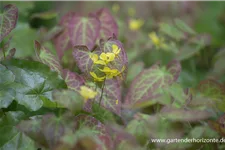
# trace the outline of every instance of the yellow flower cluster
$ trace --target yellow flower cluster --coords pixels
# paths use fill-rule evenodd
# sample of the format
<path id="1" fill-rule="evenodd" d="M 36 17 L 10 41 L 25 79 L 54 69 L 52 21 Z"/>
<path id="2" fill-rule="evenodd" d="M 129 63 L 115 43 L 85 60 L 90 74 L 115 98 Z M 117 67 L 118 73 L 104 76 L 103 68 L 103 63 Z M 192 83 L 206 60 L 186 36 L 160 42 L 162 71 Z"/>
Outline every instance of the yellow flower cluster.
<path id="1" fill-rule="evenodd" d="M 167 45 L 165 43 L 163 38 L 159 38 L 156 34 L 155 32 L 151 32 L 149 35 L 149 37 L 152 41 L 152 42 L 156 47 L 157 48 L 161 48 L 166 49 L 167 47 Z"/>
<path id="2" fill-rule="evenodd" d="M 88 99 L 92 99 L 96 97 L 97 94 L 98 93 L 89 88 L 85 86 L 81 86 L 80 89 L 79 94 L 80 92 L 80 94 L 84 99 L 86 102 Z"/>
<path id="3" fill-rule="evenodd" d="M 90 72 L 90 74 L 93 78 L 95 82 L 101 82 L 105 80 L 106 79 L 110 79 L 119 75 L 125 70 L 125 67 L 123 67 L 121 71 L 120 71 L 116 69 L 112 69 L 107 66 L 110 62 L 113 62 L 120 52 L 122 50 L 115 44 L 113 44 L 112 47 L 112 52 L 102 53 L 101 53 L 99 57 L 97 54 L 91 54 L 90 57 L 94 64 L 103 65 L 103 69 L 98 69 L 105 74 L 104 76 L 100 77 L 97 76 L 95 72 Z"/>
<path id="4" fill-rule="evenodd" d="M 143 25 L 144 23 L 145 22 L 141 19 L 131 19 L 129 22 L 129 26 L 130 30 L 135 31 L 139 30 Z"/>

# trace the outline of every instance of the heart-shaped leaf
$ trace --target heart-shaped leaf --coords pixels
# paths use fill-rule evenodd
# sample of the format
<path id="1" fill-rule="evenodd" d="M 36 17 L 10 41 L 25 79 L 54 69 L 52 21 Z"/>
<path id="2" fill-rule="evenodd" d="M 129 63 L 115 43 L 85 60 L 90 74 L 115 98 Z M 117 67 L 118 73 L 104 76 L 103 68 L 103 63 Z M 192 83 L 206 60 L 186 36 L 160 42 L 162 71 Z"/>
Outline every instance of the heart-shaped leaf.
<path id="1" fill-rule="evenodd" d="M 125 105 L 131 106 L 138 102 L 138 103 L 145 102 L 149 102 L 160 95 L 160 91 L 163 88 L 167 87 L 173 83 L 177 78 L 179 74 L 181 68 L 178 62 L 176 60 L 176 63 L 174 62 L 169 63 L 167 67 L 161 67 L 157 64 L 153 65 L 151 68 L 143 70 L 134 80 L 133 82 L 132 82 L 125 100 Z"/>
<path id="2" fill-rule="evenodd" d="M 72 46 L 81 45 L 86 45 L 90 51 L 91 50 L 92 50 L 95 44 L 100 32 L 100 22 L 97 17 L 91 15 L 88 17 L 84 17 L 76 16 L 78 17 L 73 17 L 68 26 L 69 26 L 69 30 L 70 40 L 72 44 Z"/>
<path id="3" fill-rule="evenodd" d="M 6 5 L 3 9 L 3 13 L 0 13 L 0 42 L 2 41 L 4 37 L 8 35 L 15 27 L 17 22 L 18 14 L 18 10 L 16 6 L 9 4 L 10 5 Z"/>
<path id="4" fill-rule="evenodd" d="M 76 118 L 76 124 L 77 128 L 81 129 L 85 127 L 88 127 L 93 130 L 94 133 L 96 134 L 100 141 L 99 140 L 100 144 L 98 146 L 101 150 L 102 148 L 103 147 L 108 149 L 112 149 L 113 146 L 111 137 L 106 129 L 105 125 L 103 124 L 99 121 L 93 117 L 85 115 L 78 115 Z"/>
<path id="5" fill-rule="evenodd" d="M 96 13 L 101 23 L 100 36 L 100 38 L 107 39 L 113 36 L 113 34 L 116 36 L 118 36 L 118 26 L 115 20 L 112 15 L 111 15 L 109 10 L 105 8 L 101 8 L 103 9 L 98 10 Z"/>
<path id="6" fill-rule="evenodd" d="M 62 75 L 62 68 L 58 59 L 57 56 L 53 55 L 50 51 L 50 50 L 47 49 L 39 43 L 40 42 L 35 41 L 35 48 L 36 54 L 40 61 L 45 64 L 49 66 L 52 70 L 57 72 L 60 75 Z"/>
<path id="7" fill-rule="evenodd" d="M 101 106 L 102 106 L 108 110 L 120 116 L 121 116 L 121 89 L 121 85 L 119 81 L 115 79 L 110 79 L 105 81 L 105 85 L 104 88 L 101 102 Z M 97 90 L 98 94 L 96 98 L 95 97 L 96 103 L 99 103 L 100 100 L 101 90 L 99 87 Z"/>
<path id="8" fill-rule="evenodd" d="M 59 78 L 56 72 L 52 72 L 49 67 L 41 63 L 24 60 L 10 59 L 12 60 L 5 61 L 3 62 L 7 67 L 15 76 L 15 80 L 11 85 L 10 83 L 10 88 L 14 89 L 16 91 L 16 95 L 15 99 L 19 104 L 23 105 L 29 109 L 33 111 L 38 110 L 43 104 L 41 97 L 45 97 L 51 100 L 51 92 L 53 89 L 66 88 L 66 84 L 63 80 Z"/>
<path id="9" fill-rule="evenodd" d="M 84 84 L 85 82 L 84 78 L 82 78 L 84 77 L 74 72 L 72 72 L 69 70 L 65 69 L 64 71 L 63 69 L 64 78 L 68 88 L 75 91 L 79 91 L 80 90 L 80 86 Z"/>
<path id="10" fill-rule="evenodd" d="M 82 72 L 83 73 L 87 75 L 89 75 L 89 71 L 90 72 L 92 68 L 93 62 L 90 57 L 91 53 L 92 54 L 86 46 L 76 46 L 74 47 L 73 56 L 79 68 Z"/>
<path id="11" fill-rule="evenodd" d="M 62 32 L 53 39 L 56 49 L 59 59 L 61 60 L 63 56 L 65 51 L 71 48 L 72 48 L 72 43 L 71 45 L 70 39 L 68 27 L 70 22 L 74 17 L 78 16 L 79 15 L 73 12 L 70 12 L 66 14 L 61 18 L 59 25 L 63 27 L 64 28 Z"/>

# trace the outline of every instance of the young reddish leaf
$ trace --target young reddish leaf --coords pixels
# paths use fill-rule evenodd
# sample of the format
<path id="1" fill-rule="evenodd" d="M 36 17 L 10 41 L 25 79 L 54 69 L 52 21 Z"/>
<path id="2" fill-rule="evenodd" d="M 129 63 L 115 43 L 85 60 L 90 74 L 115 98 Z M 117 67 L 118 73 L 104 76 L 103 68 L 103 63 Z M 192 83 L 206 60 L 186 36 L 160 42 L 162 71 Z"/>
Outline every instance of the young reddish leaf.
<path id="1" fill-rule="evenodd" d="M 117 35 L 118 37 L 118 26 L 115 20 L 112 15 L 111 15 L 109 10 L 105 8 L 101 8 L 103 9 L 98 10 L 96 13 L 101 23 L 100 36 L 100 38 L 107 39 L 113 36 L 114 33 L 116 37 Z"/>
<path id="2" fill-rule="evenodd" d="M 72 44 L 70 42 L 69 32 L 68 30 L 69 22 L 73 19 L 71 18 L 75 17 L 79 15 L 74 12 L 70 12 L 66 14 L 61 18 L 59 25 L 65 29 L 58 35 L 53 39 L 56 49 L 59 59 L 61 60 L 63 56 L 65 51 L 71 48 L 72 48 Z"/>
<path id="3" fill-rule="evenodd" d="M 47 65 L 53 70 L 57 72 L 61 75 L 62 73 L 62 68 L 58 59 L 57 56 L 53 55 L 49 50 L 42 46 L 39 42 L 35 41 L 35 48 L 36 54 L 39 60 L 43 63 Z"/>
<path id="4" fill-rule="evenodd" d="M 152 100 L 160 95 L 160 90 L 163 88 L 167 87 L 173 83 L 177 78 L 178 75 L 180 71 L 180 67 L 178 67 L 177 63 L 173 63 L 171 64 L 170 64 L 166 67 L 161 67 L 157 64 L 153 65 L 151 68 L 143 70 L 134 80 L 131 84 L 130 89 L 129 87 L 128 93 L 125 100 L 125 105 L 129 106 L 133 106 L 135 104 L 143 102 L 151 102 L 148 100 Z"/>
<path id="5" fill-rule="evenodd" d="M 64 78 L 68 88 L 75 91 L 79 91 L 80 90 L 80 86 L 84 84 L 85 82 L 84 78 L 78 74 L 74 72 L 70 72 L 72 71 L 65 69 L 63 70 Z"/>
<path id="6" fill-rule="evenodd" d="M 85 17 L 81 17 L 77 16 L 78 17 L 73 17 L 68 26 L 69 32 L 70 40 L 73 46 L 80 45 L 86 45 L 90 51 L 91 50 L 92 50 L 99 35 L 100 29 L 100 21 L 94 16 Z"/>
<path id="7" fill-rule="evenodd" d="M 186 122 L 186 121 L 190 122 L 194 122 L 202 120 L 207 119 L 213 115 L 207 111 L 201 110 L 193 110 L 177 109 L 169 107 L 164 107 L 161 111 L 160 115 L 172 121 L 182 121 Z"/>
<path id="8" fill-rule="evenodd" d="M 79 46 L 76 46 L 74 47 L 73 56 L 80 70 L 84 73 L 88 75 L 89 75 L 89 73 L 91 70 L 93 63 L 93 62 L 90 58 L 91 51 L 90 53 L 89 49 L 85 46 L 81 46 L 83 45 Z"/>
<path id="9" fill-rule="evenodd" d="M 121 85 L 119 81 L 115 79 L 109 79 L 105 81 L 105 84 L 102 98 L 101 102 L 101 106 L 102 106 L 112 112 L 120 116 L 121 116 Z M 98 104 L 99 102 L 101 93 L 101 89 L 99 87 L 97 90 L 98 94 L 96 98 L 95 99 Z"/>
<path id="10" fill-rule="evenodd" d="M 3 13 L 1 14 L 0 15 L 0 42 L 2 41 L 4 37 L 8 35 L 15 27 L 17 22 L 18 14 L 18 10 L 16 6 L 9 4 L 10 5 L 6 5 L 3 9 Z"/>

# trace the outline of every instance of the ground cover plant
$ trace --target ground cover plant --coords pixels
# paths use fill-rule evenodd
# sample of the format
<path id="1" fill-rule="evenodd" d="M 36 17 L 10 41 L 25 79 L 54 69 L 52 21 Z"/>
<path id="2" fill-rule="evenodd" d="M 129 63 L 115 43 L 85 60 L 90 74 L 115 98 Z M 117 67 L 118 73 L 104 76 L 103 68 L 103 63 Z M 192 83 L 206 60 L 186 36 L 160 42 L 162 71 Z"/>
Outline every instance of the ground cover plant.
<path id="1" fill-rule="evenodd" d="M 175 142 L 171 140 L 164 142 L 155 142 L 151 139 L 223 139 L 225 135 L 224 113 L 225 109 L 224 58 L 224 4 L 220 2 L 132 2 L 55 2 L 0 2 L 0 150 L 7 150 L 71 150 L 153 150 L 164 149 L 175 150 L 216 149 L 221 150 L 225 148 L 224 142 Z M 148 8 L 151 8 L 151 17 L 138 14 Z M 199 10 L 208 8 L 208 11 L 203 13 Z M 181 17 L 174 16 L 175 12 Z M 90 10 L 90 6 L 97 7 Z M 186 15 L 187 11 L 191 15 Z"/>

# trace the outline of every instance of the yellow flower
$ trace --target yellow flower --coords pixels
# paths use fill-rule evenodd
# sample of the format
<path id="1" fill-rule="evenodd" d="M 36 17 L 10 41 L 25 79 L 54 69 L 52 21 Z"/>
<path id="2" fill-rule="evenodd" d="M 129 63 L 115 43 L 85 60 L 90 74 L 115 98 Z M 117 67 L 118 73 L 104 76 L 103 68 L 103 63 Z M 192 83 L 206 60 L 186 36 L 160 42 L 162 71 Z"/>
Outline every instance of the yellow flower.
<path id="1" fill-rule="evenodd" d="M 98 93 L 89 88 L 85 86 L 81 86 L 80 89 L 79 94 L 80 92 L 80 94 L 85 100 L 86 102 L 86 100 L 95 98 L 97 94 Z"/>
<path id="2" fill-rule="evenodd" d="M 120 8 L 119 4 L 115 3 L 114 3 L 112 7 L 112 11 L 115 13 L 117 13 L 120 9 Z"/>
<path id="3" fill-rule="evenodd" d="M 121 71 L 121 73 L 119 70 L 115 69 L 110 69 L 109 67 L 105 67 L 102 69 L 98 69 L 101 71 L 105 73 L 106 74 L 106 78 L 109 79 L 113 78 L 114 77 L 118 76 L 125 70 L 125 66 L 124 65 Z"/>
<path id="4" fill-rule="evenodd" d="M 115 59 L 115 54 L 113 53 L 101 53 L 100 58 L 102 60 L 107 64 Z"/>
<path id="5" fill-rule="evenodd" d="M 116 105 L 118 105 L 118 98 L 116 101 Z"/>
<path id="6" fill-rule="evenodd" d="M 95 74 L 97 73 L 91 72 L 90 71 L 90 75 L 94 78 L 94 81 L 101 82 L 105 79 L 105 76 L 101 77 L 99 77 Z"/>
<path id="7" fill-rule="evenodd" d="M 98 57 L 98 55 L 96 54 L 90 54 L 90 57 L 95 65 L 96 64 L 106 65 L 106 64 L 103 60 L 99 60 Z"/>
<path id="8" fill-rule="evenodd" d="M 144 23 L 145 22 L 141 19 L 131 19 L 129 22 L 129 26 L 130 30 L 135 31 L 139 30 L 143 25 Z"/>
<path id="9" fill-rule="evenodd" d="M 112 50 L 113 52 L 116 56 L 120 53 L 121 49 L 115 44 L 112 45 Z"/>
<path id="10" fill-rule="evenodd" d="M 164 39 L 163 38 L 159 38 L 156 34 L 155 32 L 151 32 L 149 35 L 149 37 L 152 41 L 152 42 L 158 49 L 159 47 L 162 48 L 166 49 L 167 47 L 168 46 L 164 43 Z"/>

